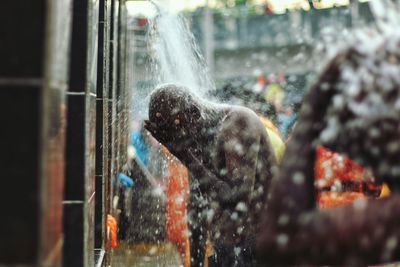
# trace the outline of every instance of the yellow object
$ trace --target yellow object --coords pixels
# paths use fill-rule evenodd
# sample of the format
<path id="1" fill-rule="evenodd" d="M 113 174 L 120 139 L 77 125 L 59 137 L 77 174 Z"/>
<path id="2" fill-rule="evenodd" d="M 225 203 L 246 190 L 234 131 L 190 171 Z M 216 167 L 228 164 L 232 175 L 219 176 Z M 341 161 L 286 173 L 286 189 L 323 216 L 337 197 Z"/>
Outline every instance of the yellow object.
<path id="1" fill-rule="evenodd" d="M 280 162 L 282 157 L 285 150 L 285 144 L 279 134 L 278 130 L 275 126 L 268 118 L 260 116 L 261 121 L 265 127 L 269 138 L 273 148 L 274 149 L 275 157 L 278 163 Z"/>
<path id="2" fill-rule="evenodd" d="M 279 131 L 277 127 L 267 118 L 263 116 L 259 116 L 261 121 L 266 128 L 269 129 L 274 132 L 279 135 Z"/>
<path id="3" fill-rule="evenodd" d="M 272 130 L 267 127 L 266 128 L 267 132 L 271 143 L 274 150 L 275 156 L 276 159 L 278 163 L 280 162 L 285 150 L 285 145 L 279 135 Z"/>
<path id="4" fill-rule="evenodd" d="M 279 84 L 275 83 L 270 83 L 272 84 L 268 85 L 264 94 L 264 99 L 270 103 L 282 102 L 280 101 L 282 101 L 284 97 L 284 93 L 282 88 Z"/>
<path id="5" fill-rule="evenodd" d="M 383 198 L 389 196 L 390 194 L 390 190 L 387 184 L 385 182 L 382 186 L 381 192 L 379 198 Z"/>

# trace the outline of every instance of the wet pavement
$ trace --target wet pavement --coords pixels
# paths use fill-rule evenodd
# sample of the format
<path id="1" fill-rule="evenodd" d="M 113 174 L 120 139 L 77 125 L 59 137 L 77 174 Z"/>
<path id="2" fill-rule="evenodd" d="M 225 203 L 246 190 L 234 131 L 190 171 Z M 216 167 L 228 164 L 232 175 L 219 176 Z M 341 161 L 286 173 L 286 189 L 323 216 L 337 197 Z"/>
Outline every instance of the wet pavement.
<path id="1" fill-rule="evenodd" d="M 117 248 L 111 251 L 110 264 L 109 266 L 114 267 L 178 267 L 182 266 L 178 253 L 176 249 L 173 245 L 168 243 L 156 244 L 146 244 L 119 244 Z"/>

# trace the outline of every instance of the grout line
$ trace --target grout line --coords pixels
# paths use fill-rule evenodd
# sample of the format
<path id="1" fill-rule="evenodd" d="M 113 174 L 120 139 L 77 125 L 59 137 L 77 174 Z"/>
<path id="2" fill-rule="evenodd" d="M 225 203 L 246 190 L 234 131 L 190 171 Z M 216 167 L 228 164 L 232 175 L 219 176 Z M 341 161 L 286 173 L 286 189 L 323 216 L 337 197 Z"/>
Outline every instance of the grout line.
<path id="1" fill-rule="evenodd" d="M 18 78 L 4 77 L 0 77 L 0 85 L 19 86 L 42 86 L 43 84 L 43 79 L 41 78 L 22 78 L 24 77 Z"/>
<path id="2" fill-rule="evenodd" d="M 95 192 L 93 192 L 93 193 L 89 198 L 87 202 L 89 203 L 94 197 L 95 196 Z"/>
<path id="3" fill-rule="evenodd" d="M 69 96 L 78 96 L 85 95 L 85 92 L 67 92 L 66 94 Z"/>
<path id="4" fill-rule="evenodd" d="M 66 200 L 62 202 L 64 205 L 67 204 L 83 204 L 84 202 L 80 200 Z"/>

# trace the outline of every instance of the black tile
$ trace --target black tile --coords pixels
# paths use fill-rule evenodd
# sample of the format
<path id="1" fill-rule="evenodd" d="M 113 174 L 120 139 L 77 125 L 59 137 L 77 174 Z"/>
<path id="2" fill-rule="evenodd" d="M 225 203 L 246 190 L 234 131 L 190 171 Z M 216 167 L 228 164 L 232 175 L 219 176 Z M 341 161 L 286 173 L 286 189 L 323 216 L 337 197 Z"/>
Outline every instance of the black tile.
<path id="1" fill-rule="evenodd" d="M 69 84 L 70 86 L 70 90 L 76 92 L 84 92 L 86 87 L 86 80 L 88 75 L 87 70 L 87 55 L 88 33 L 88 0 L 83 0 L 81 1 L 75 0 L 73 4 L 73 13 L 72 36 L 70 55 L 71 56 L 70 65 L 70 80 Z"/>
<path id="2" fill-rule="evenodd" d="M 98 27 L 98 13 L 99 5 L 98 1 L 88 0 L 75 0 L 73 6 L 73 14 L 72 37 L 71 50 L 70 73 L 70 90 L 77 92 L 88 91 L 94 93 L 96 92 L 97 74 L 97 45 L 98 37 L 97 39 Z"/>
<path id="3" fill-rule="evenodd" d="M 85 111 L 86 95 L 68 95 L 67 127 L 66 146 L 66 163 L 65 200 L 84 200 L 85 198 L 85 144 Z"/>
<path id="4" fill-rule="evenodd" d="M 105 135 L 104 130 L 104 110 L 105 100 L 103 99 L 98 99 L 96 102 L 96 175 L 103 175 L 104 171 L 104 167 L 103 163 L 104 157 L 104 148 L 103 144 Z"/>
<path id="5" fill-rule="evenodd" d="M 107 79 L 108 49 L 108 40 L 106 40 L 108 36 L 107 31 L 108 23 L 106 14 L 107 14 L 106 6 L 105 4 L 106 0 L 100 0 L 99 16 L 98 49 L 98 56 L 97 63 L 98 61 L 97 76 L 97 98 L 102 98 L 107 95 L 105 94 L 107 86 L 107 82 L 106 77 Z"/>
<path id="6" fill-rule="evenodd" d="M 84 239 L 84 207 L 83 203 L 76 203 L 74 204 L 64 204 L 64 216 L 63 223 L 64 235 L 63 258 L 63 267 L 79 267 L 84 266 Z"/>
<path id="7" fill-rule="evenodd" d="M 38 212 L 39 192 L 38 185 L 39 147 L 38 143 L 39 137 L 39 118 L 40 88 L 34 87 L 14 87 L 0 86 L 0 97 L 3 101 L 0 107 L 0 119 L 2 126 L 0 137 L 0 161 L 2 166 L 1 175 L 4 179 L 0 191 L 0 209 L 2 213 L 0 223 L 0 264 L 23 263 L 34 263 L 37 255 L 38 237 Z"/>
<path id="8" fill-rule="evenodd" d="M 96 184 L 95 205 L 95 228 L 94 232 L 95 236 L 95 248 L 103 248 L 104 246 L 104 227 L 105 223 L 104 219 L 103 200 L 103 182 L 104 176 L 100 175 L 102 176 L 96 176 Z"/>
<path id="9" fill-rule="evenodd" d="M 1 61 L 0 68 L 0 77 L 41 77 L 43 68 L 43 56 L 45 37 L 45 29 L 46 9 L 45 5 L 47 1 L 42 0 L 38 1 L 12 0 L 14 1 L 2 1 L 0 11 L 0 34 L 1 38 L 0 45 L 0 57 Z"/>

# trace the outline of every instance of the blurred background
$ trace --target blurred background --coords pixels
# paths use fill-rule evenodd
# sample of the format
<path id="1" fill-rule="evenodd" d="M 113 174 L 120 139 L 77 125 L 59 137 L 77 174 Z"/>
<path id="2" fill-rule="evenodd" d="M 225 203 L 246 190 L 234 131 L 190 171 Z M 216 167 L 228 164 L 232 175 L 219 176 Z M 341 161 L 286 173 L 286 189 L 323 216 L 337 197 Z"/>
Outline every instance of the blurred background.
<path id="1" fill-rule="evenodd" d="M 163 1 L 169 12 L 179 14 L 187 25 L 193 42 L 186 44 L 200 50 L 202 64 L 212 84 L 208 90 L 215 90 L 214 95 L 222 96 L 229 91 L 249 91 L 269 102 L 274 102 L 278 112 L 289 113 L 298 110 L 306 88 L 328 60 L 349 38 L 354 30 L 367 27 L 374 23 L 374 17 L 368 1 L 334 0 L 307 1 L 301 0 L 270 1 L 266 0 L 219 0 L 202 1 Z M 160 53 L 154 49 L 154 38 L 149 34 L 158 16 L 157 8 L 150 1 L 131 1 L 127 5 L 130 18 L 128 30 L 133 37 L 133 61 L 135 75 L 133 79 L 134 94 L 141 96 L 135 100 L 143 98 L 157 79 L 151 67 L 154 62 L 154 53 Z M 146 117 L 142 112 L 141 101 L 134 106 L 134 117 Z M 178 26 L 170 24 L 171 28 Z"/>

